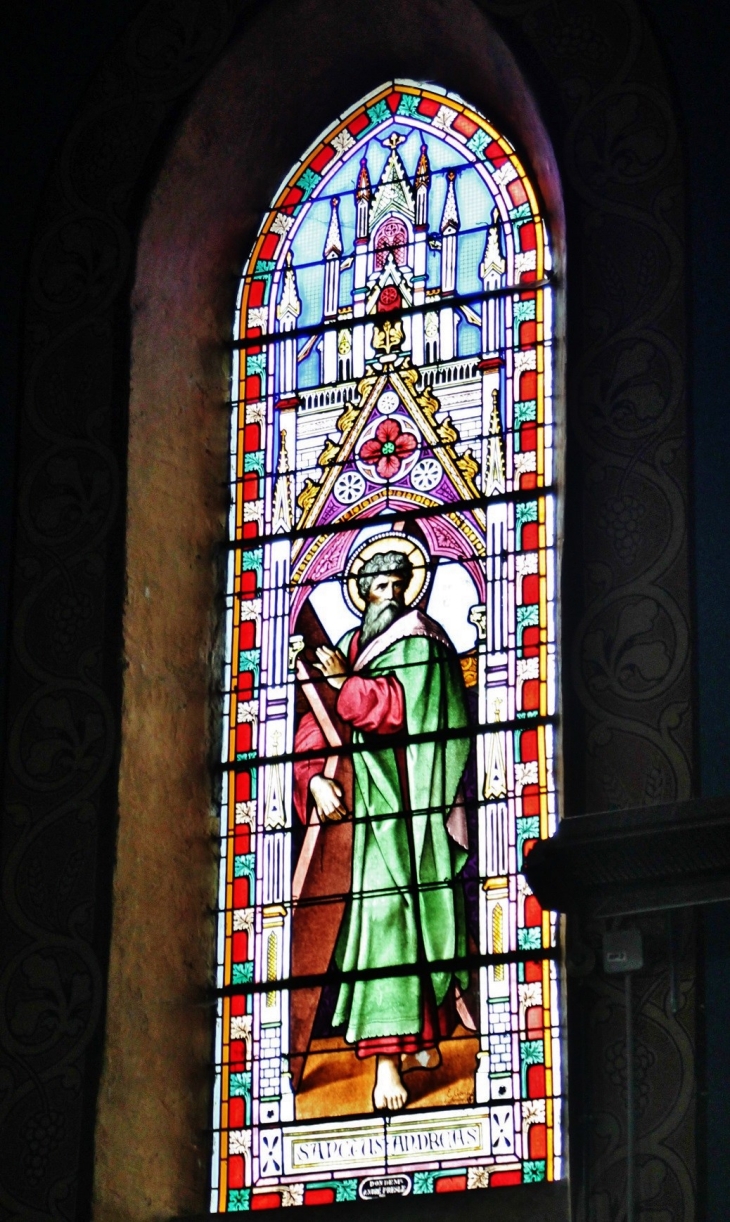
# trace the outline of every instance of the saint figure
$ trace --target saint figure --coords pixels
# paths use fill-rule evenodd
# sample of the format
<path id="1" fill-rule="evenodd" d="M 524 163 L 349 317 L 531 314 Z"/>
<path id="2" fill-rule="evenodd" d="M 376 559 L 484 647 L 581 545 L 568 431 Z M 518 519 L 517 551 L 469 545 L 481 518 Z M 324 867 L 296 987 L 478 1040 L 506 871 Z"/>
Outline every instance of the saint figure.
<path id="1" fill-rule="evenodd" d="M 404 1107 L 408 1097 L 402 1074 L 411 1068 L 431 1068 L 440 1063 L 439 1041 L 454 1030 L 457 989 L 468 986 L 468 973 L 454 973 L 449 961 L 466 953 L 465 905 L 460 873 L 467 859 L 466 821 L 461 785 L 469 749 L 468 719 L 463 678 L 457 653 L 443 629 L 424 612 L 408 605 L 414 586 L 414 567 L 408 554 L 395 549 L 392 539 L 388 550 L 372 550 L 354 577 L 363 611 L 362 626 L 344 635 L 337 647 L 319 646 L 317 667 L 335 693 L 339 722 L 350 729 L 354 778 L 352 789 L 353 825 L 351 887 L 335 946 L 334 963 L 347 975 L 340 984 L 333 1021 L 360 1057 L 377 1057 L 373 1098 L 375 1108 L 394 1110 Z M 321 823 L 346 818 L 344 787 L 311 755 L 295 768 L 296 805 L 305 821 L 313 807 Z M 312 714 L 305 715 L 297 736 L 299 749 L 318 750 Z M 373 971 L 374 977 L 358 978 L 357 973 Z"/>

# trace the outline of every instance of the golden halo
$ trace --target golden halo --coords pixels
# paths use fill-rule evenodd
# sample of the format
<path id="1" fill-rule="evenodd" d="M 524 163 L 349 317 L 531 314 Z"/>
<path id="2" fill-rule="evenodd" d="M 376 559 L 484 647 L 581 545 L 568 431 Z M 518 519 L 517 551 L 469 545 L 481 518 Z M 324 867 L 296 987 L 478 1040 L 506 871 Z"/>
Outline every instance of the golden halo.
<path id="1" fill-rule="evenodd" d="M 357 588 L 357 576 L 364 563 L 378 553 L 397 551 L 407 555 L 413 568 L 413 575 L 405 591 L 404 598 L 406 606 L 411 606 L 421 595 L 430 577 L 427 554 L 421 544 L 403 533 L 388 532 L 370 539 L 360 546 L 351 559 L 347 571 L 345 588 L 351 605 L 360 612 L 364 611 L 366 605 Z"/>

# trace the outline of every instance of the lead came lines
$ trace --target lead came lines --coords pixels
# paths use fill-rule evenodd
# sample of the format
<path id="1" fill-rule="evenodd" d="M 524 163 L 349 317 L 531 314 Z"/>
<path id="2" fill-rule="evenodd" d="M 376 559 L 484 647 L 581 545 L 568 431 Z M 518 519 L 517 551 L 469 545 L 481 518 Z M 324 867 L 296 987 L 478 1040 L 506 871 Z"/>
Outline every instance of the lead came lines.
<path id="1" fill-rule="evenodd" d="M 433 583 L 446 562 L 453 566 L 442 594 L 442 629 L 457 646 L 470 700 L 476 699 L 477 791 L 479 921 L 505 959 L 480 968 L 479 1043 L 466 1027 L 459 1048 L 479 1047 L 474 1085 L 479 1104 L 464 1114 L 490 1116 L 492 1139 L 464 1159 L 464 1188 L 486 1185 L 497 1157 L 532 1180 L 552 1177 L 550 1118 L 543 1101 L 550 1061 L 538 1016 L 556 1012 L 553 994 L 544 999 L 540 960 L 551 951 L 517 876 L 523 849 L 546 824 L 546 785 L 552 785 L 552 734 L 544 731 L 545 682 L 553 683 L 554 645 L 539 556 L 555 544 L 539 498 L 551 495 L 539 480 L 554 467 L 544 458 L 542 360 L 552 360 L 540 296 L 549 293 L 550 259 L 532 190 L 509 146 L 449 95 L 395 82 L 388 104 L 379 94 L 354 113 L 370 117 L 371 135 L 338 137 L 326 172 L 312 169 L 315 150 L 290 180 L 300 192 L 285 225 L 283 196 L 277 199 L 278 221 L 259 238 L 242 286 L 241 316 L 260 332 L 235 338 L 248 351 L 234 393 L 243 430 L 236 469 L 231 606 L 241 643 L 231 660 L 230 748 L 224 755 L 232 882 L 238 899 L 225 898 L 234 933 L 224 936 L 226 980 L 239 979 L 235 1031 L 248 1033 L 223 1055 L 254 1123 L 254 1148 L 236 1138 L 213 1208 L 246 1209 L 260 1189 L 282 1204 L 303 1204 L 313 1189 L 303 1168 L 299 1184 L 281 1185 L 279 1143 L 301 1106 L 312 1107 L 317 1097 L 296 1069 L 296 993 L 280 991 L 291 975 L 299 908 L 290 898 L 297 777 L 315 755 L 294 744 L 294 709 L 297 657 L 314 658 L 312 616 L 289 623 L 293 608 L 315 608 L 324 635 L 336 643 L 353 608 L 348 575 L 356 549 L 384 530 L 391 543 L 415 538 Z M 414 1192 L 435 1191 L 444 1135 L 420 1164 L 406 1161 Z M 356 1174 L 343 1150 L 361 1122 L 342 1117 L 334 1126 L 340 1136 L 339 1175 Z M 483 227 L 483 262 L 468 269 L 465 240 Z M 323 243 L 324 282 L 313 292 L 311 239 Z M 407 1123 L 443 1126 L 454 1112 L 437 1106 Z M 365 877 L 362 886 L 341 891 L 348 905 L 377 893 Z M 263 595 L 272 601 L 268 625 L 245 605 Z M 371 404 L 359 383 L 374 373 L 384 375 Z M 437 414 L 418 417 L 412 403 L 429 392 Z M 416 501 L 444 482 L 443 509 Z M 487 186 L 499 206 L 468 212 Z M 336 174 L 349 154 L 356 195 Z M 447 191 L 431 197 L 430 158 Z M 326 908 L 327 892 L 301 905 L 301 913 Z M 532 334 L 512 329 L 512 298 L 526 296 L 514 318 Z M 411 368 L 414 394 L 393 390 Z M 407 752 L 428 744 L 416 734 L 404 740 Z M 435 135 L 451 143 L 444 168 Z M 331 583 L 327 601 L 313 599 L 324 579 Z M 299 441 L 302 401 L 312 405 Z M 366 741 L 352 755 L 356 767 L 370 749 Z M 231 1095 L 229 1124 L 243 1105 Z M 463 351 L 462 339 L 471 333 L 477 348 Z M 341 449 L 356 426 L 351 454 Z M 395 1112 L 386 1131 L 407 1120 Z M 258 1166 L 268 1186 L 251 1181 Z M 252 1023 L 240 1023 L 243 1002 Z M 455 736 L 446 728 L 444 751 Z M 307 1044 L 310 1070 L 317 1058 Z"/>

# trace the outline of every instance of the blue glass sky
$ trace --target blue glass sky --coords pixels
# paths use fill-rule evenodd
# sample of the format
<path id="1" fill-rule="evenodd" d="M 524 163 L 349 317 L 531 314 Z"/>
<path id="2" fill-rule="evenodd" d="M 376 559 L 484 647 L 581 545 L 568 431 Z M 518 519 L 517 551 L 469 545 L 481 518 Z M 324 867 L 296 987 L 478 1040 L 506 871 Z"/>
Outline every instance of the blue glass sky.
<path id="1" fill-rule="evenodd" d="M 422 141 L 426 143 L 432 172 L 429 206 L 429 232 L 438 233 L 446 192 L 446 169 L 453 168 L 458 170 L 456 190 L 461 223 L 458 252 L 457 291 L 461 293 L 479 292 L 482 288 L 477 271 L 484 251 L 484 229 L 489 223 L 495 203 L 483 179 L 460 151 L 428 131 L 413 127 L 399 119 L 363 145 L 357 146 L 329 180 L 322 185 L 320 197 L 312 201 L 291 245 L 302 309 L 299 324 L 303 326 L 317 324 L 322 318 L 323 278 L 322 255 L 330 219 L 332 196 L 338 195 L 344 259 L 353 253 L 355 224 L 354 192 L 361 158 L 366 155 L 373 188 L 377 184 L 389 153 L 381 141 L 394 130 L 407 137 L 399 151 L 410 178 L 414 175 Z M 428 267 L 429 287 L 437 287 L 440 277 L 440 253 L 429 250 Z M 350 268 L 342 273 L 340 303 L 348 303 L 352 283 L 352 272 Z"/>

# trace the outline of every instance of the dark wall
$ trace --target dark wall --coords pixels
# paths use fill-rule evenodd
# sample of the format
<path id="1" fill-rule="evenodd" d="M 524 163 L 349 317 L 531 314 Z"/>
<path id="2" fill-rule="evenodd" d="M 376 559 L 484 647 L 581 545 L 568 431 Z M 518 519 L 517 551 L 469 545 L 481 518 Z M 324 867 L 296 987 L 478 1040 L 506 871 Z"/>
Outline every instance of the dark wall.
<path id="1" fill-rule="evenodd" d="M 730 386 L 730 350 L 728 292 L 730 281 L 730 245 L 727 216 L 730 193 L 730 74 L 727 69 L 730 46 L 730 7 L 721 0 L 645 0 L 670 66 L 687 157 L 690 260 L 690 416 L 693 434 L 694 518 L 699 774 L 703 794 L 709 796 L 730 794 L 730 618 L 728 598 L 730 591 L 730 479 L 727 462 L 728 390 Z M 722 905 L 704 910 L 705 1044 L 707 1222 L 723 1222 L 730 1197 L 730 1057 L 727 1034 L 730 1023 L 730 906 Z"/>
<path id="2" fill-rule="evenodd" d="M 730 76 L 727 69 L 730 46 L 730 7 L 721 0 L 644 0 L 665 51 L 673 80 L 687 158 L 691 301 L 690 386 L 694 448 L 694 520 L 700 773 L 703 795 L 720 795 L 730 793 L 730 716 L 727 697 L 730 684 L 730 618 L 727 599 L 730 588 L 730 480 L 726 460 L 727 398 L 730 375 L 728 288 L 730 281 L 730 246 L 727 217 L 730 188 Z"/>
<path id="3" fill-rule="evenodd" d="M 0 707 L 4 715 L 4 665 L 7 637 L 8 574 L 12 543 L 11 519 L 14 494 L 14 460 L 22 345 L 22 313 L 31 244 L 44 189 L 52 164 L 102 58 L 140 6 L 140 0 L 64 0 L 60 5 L 41 0 L 13 0 L 2 7 L 0 22 L 0 172 L 0 396 L 0 660 Z"/>
<path id="4" fill-rule="evenodd" d="M 699 705 L 699 752 L 702 793 L 730 794 L 730 617 L 727 606 L 730 583 L 730 478 L 726 475 L 727 397 L 730 374 L 727 295 L 730 282 L 730 247 L 726 221 L 730 182 L 727 152 L 730 147 L 730 6 L 723 0 L 643 0 L 667 57 L 687 152 L 689 221 L 691 358 L 690 395 L 693 425 L 694 535 L 696 598 L 696 670 Z M 0 284 L 0 629 L 0 656 L 4 660 L 8 563 L 12 541 L 13 447 L 18 404 L 23 298 L 32 234 L 50 167 L 101 59 L 139 7 L 139 0 L 64 0 L 63 4 L 17 0 L 4 6 L 0 34 L 0 76 L 8 93 L 1 113 L 2 169 Z M 705 914 L 707 1094 L 707 1216 L 710 1222 L 723 1222 L 730 1190 L 730 1058 L 725 1035 L 730 1024 L 730 913 L 719 909 Z"/>

